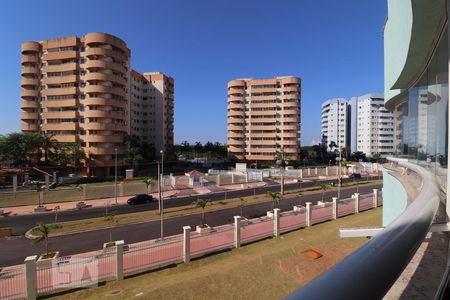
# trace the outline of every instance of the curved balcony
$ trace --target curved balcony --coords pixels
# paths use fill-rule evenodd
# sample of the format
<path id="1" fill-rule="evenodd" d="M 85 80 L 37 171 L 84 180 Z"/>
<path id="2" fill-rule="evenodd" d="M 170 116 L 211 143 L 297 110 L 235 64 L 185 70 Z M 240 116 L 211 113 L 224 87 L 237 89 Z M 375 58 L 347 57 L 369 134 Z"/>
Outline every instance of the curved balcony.
<path id="1" fill-rule="evenodd" d="M 281 90 L 283 92 L 296 92 L 296 93 L 300 92 L 300 87 L 298 86 L 293 86 L 291 87 L 282 87 Z"/>
<path id="2" fill-rule="evenodd" d="M 39 96 L 39 92 L 38 90 L 28 89 L 22 89 L 21 92 L 21 97 L 24 98 L 35 98 Z"/>
<path id="3" fill-rule="evenodd" d="M 294 133 L 290 132 L 284 132 L 278 135 L 282 136 L 280 137 L 289 138 L 297 138 L 299 137 L 299 133 L 297 132 Z"/>
<path id="4" fill-rule="evenodd" d="M 102 44 L 111 45 L 119 48 L 123 50 L 124 52 L 129 54 L 129 50 L 127 47 L 126 43 L 121 39 L 115 36 L 109 34 L 98 32 L 92 32 L 94 33 L 89 33 L 84 36 L 84 43 L 89 46 Z"/>
<path id="5" fill-rule="evenodd" d="M 243 97 L 243 96 L 245 92 L 245 90 L 243 89 L 230 89 L 227 91 L 227 95 L 230 96 L 232 96 Z"/>
<path id="6" fill-rule="evenodd" d="M 292 77 L 289 77 L 285 78 L 281 78 L 280 80 L 282 85 L 283 84 L 300 84 L 301 82 L 302 81 L 298 78 Z"/>
<path id="7" fill-rule="evenodd" d="M 79 130 L 79 123 L 49 123 L 45 124 L 42 124 L 42 129 L 45 131 L 56 131 L 60 130 L 69 131 L 74 131 Z"/>
<path id="8" fill-rule="evenodd" d="M 245 149 L 244 149 L 240 147 L 236 147 L 229 145 L 228 146 L 228 151 L 230 152 L 237 153 L 241 153 L 245 152 Z"/>
<path id="9" fill-rule="evenodd" d="M 78 51 L 62 51 L 60 52 L 51 52 L 44 54 L 42 59 L 46 61 L 58 60 L 71 59 L 77 59 L 81 56 L 80 55 Z"/>
<path id="10" fill-rule="evenodd" d="M 275 139 L 273 140 L 253 140 L 248 143 L 252 145 L 252 146 L 257 145 L 269 145 L 276 146 L 277 141 Z"/>
<path id="11" fill-rule="evenodd" d="M 127 106 L 127 102 L 125 101 L 114 99 L 110 99 L 97 97 L 93 97 L 91 98 L 86 98 L 83 102 L 85 106 L 95 105 L 98 106 L 111 106 L 115 107 L 126 108 Z"/>
<path id="12" fill-rule="evenodd" d="M 229 138 L 228 141 L 228 145 L 233 146 L 245 146 L 245 142 L 242 140 L 238 140 Z"/>
<path id="13" fill-rule="evenodd" d="M 108 69 L 116 71 L 125 74 L 127 71 L 125 67 L 118 63 L 102 61 L 103 60 L 88 60 L 85 64 L 85 68 L 89 70 L 96 69 Z"/>
<path id="14" fill-rule="evenodd" d="M 294 117 L 282 117 L 284 118 L 280 118 L 279 120 L 284 123 L 298 123 L 300 122 L 300 118 Z"/>
<path id="15" fill-rule="evenodd" d="M 32 101 L 22 100 L 21 103 L 21 108 L 24 109 L 34 109 L 38 108 L 38 102 L 36 101 Z"/>
<path id="16" fill-rule="evenodd" d="M 39 52 L 40 50 L 40 44 L 36 42 L 24 42 L 23 44 L 22 42 L 21 49 L 22 53 L 33 52 Z"/>
<path id="17" fill-rule="evenodd" d="M 237 104 L 233 103 L 228 103 L 228 109 L 244 109 L 245 107 L 246 106 L 242 103 Z"/>
<path id="18" fill-rule="evenodd" d="M 114 58 L 122 62 L 126 62 L 130 59 L 129 58 L 128 56 L 119 52 L 108 49 L 101 48 L 95 47 L 97 48 L 90 48 L 86 49 L 85 54 L 88 58 L 103 57 L 109 57 Z"/>
<path id="19" fill-rule="evenodd" d="M 35 75 L 39 73 L 39 69 L 35 67 L 31 66 L 23 66 L 21 69 L 21 74 L 24 75 Z"/>
<path id="20" fill-rule="evenodd" d="M 39 116 L 38 113 L 32 112 L 21 112 L 21 119 L 24 120 L 37 120 Z"/>
<path id="21" fill-rule="evenodd" d="M 236 110 L 229 110 L 228 113 L 228 117 L 243 117 L 245 116 L 245 112 L 244 111 Z"/>
<path id="22" fill-rule="evenodd" d="M 84 129 L 87 130 L 97 130 L 116 131 L 122 131 L 126 132 L 127 130 L 126 125 L 114 124 L 108 124 L 96 122 L 90 122 L 84 124 Z"/>
<path id="23" fill-rule="evenodd" d="M 40 130 L 38 124 L 34 124 L 22 123 L 21 126 L 21 131 L 26 131 L 35 132 Z"/>
<path id="24" fill-rule="evenodd" d="M 79 81 L 79 76 L 77 75 L 67 75 L 65 76 L 47 77 L 43 78 L 42 81 L 45 84 L 56 84 L 71 83 L 75 83 Z"/>
<path id="25" fill-rule="evenodd" d="M 42 108 L 51 108 L 70 107 L 78 107 L 79 105 L 79 100 L 77 99 L 65 99 L 63 100 L 50 100 L 42 101 L 41 104 Z"/>
<path id="26" fill-rule="evenodd" d="M 387 158 L 401 166 L 416 173 L 422 179 L 421 188 L 418 194 L 401 214 L 365 244 L 343 260 L 301 288 L 290 294 L 286 299 L 364 299 L 369 298 L 382 299 L 408 264 L 421 244 L 426 238 L 439 206 L 440 200 L 440 190 L 435 176 L 424 168 L 401 159 Z"/>
<path id="27" fill-rule="evenodd" d="M 228 98 L 228 102 L 239 101 L 244 101 L 245 99 L 243 95 L 229 95 Z"/>
<path id="28" fill-rule="evenodd" d="M 228 132 L 227 136 L 228 138 L 232 138 L 243 139 L 245 136 L 243 132 L 235 132 L 229 131 L 231 132 Z"/>
<path id="29" fill-rule="evenodd" d="M 123 97 L 127 97 L 127 94 L 123 88 L 114 87 L 110 87 L 99 85 L 89 85 L 84 88 L 85 93 L 107 94 L 115 94 Z"/>
<path id="30" fill-rule="evenodd" d="M 127 83 L 127 80 L 120 76 L 118 76 L 110 74 L 106 74 L 98 72 L 92 72 L 85 75 L 84 78 L 87 81 L 106 81 L 118 83 L 124 85 L 128 84 Z"/>
<path id="31" fill-rule="evenodd" d="M 53 137 L 59 142 L 69 143 L 73 143 L 80 142 L 80 140 L 79 136 L 75 135 L 54 135 Z"/>
<path id="32" fill-rule="evenodd" d="M 242 87 L 243 89 L 246 85 L 246 82 L 243 80 L 231 80 L 233 81 L 229 81 L 227 85 L 229 89 L 230 88 L 237 87 Z"/>
<path id="33" fill-rule="evenodd" d="M 125 112 L 108 111 L 98 110 L 88 110 L 83 112 L 85 113 L 83 114 L 85 118 L 100 118 L 117 119 L 124 120 L 126 119 L 126 115 Z"/>
<path id="34" fill-rule="evenodd" d="M 21 85 L 22 87 L 31 86 L 35 86 L 39 85 L 39 80 L 36 78 L 27 78 L 23 77 L 21 80 Z"/>
<path id="35" fill-rule="evenodd" d="M 228 125 L 227 128 L 227 130 L 231 131 L 235 130 L 233 131 L 243 131 L 244 129 L 244 125 Z"/>
<path id="36" fill-rule="evenodd" d="M 105 143 L 123 143 L 124 138 L 123 136 L 113 135 L 105 135 L 94 134 L 90 135 L 86 135 L 84 139 L 86 142 Z"/>
<path id="37" fill-rule="evenodd" d="M 64 88 L 58 88 L 46 89 L 42 91 L 42 94 L 46 96 L 50 96 L 69 95 L 75 95 L 79 94 L 79 91 L 78 87 L 68 87 Z"/>
<path id="38" fill-rule="evenodd" d="M 271 132 L 265 133 L 251 133 L 251 136 L 254 137 L 262 137 L 271 138 L 275 138 L 277 135 L 275 131 Z"/>
<path id="39" fill-rule="evenodd" d="M 67 63 L 63 64 L 51 65 L 43 66 L 42 68 L 44 73 L 45 72 L 61 72 L 74 71 L 78 71 L 79 69 L 79 64 L 77 63 Z"/>
<path id="40" fill-rule="evenodd" d="M 276 141 L 280 144 L 285 146 L 287 145 L 291 145 L 295 146 L 299 145 L 299 141 L 295 140 L 284 140 L 280 141 Z"/>
<path id="41" fill-rule="evenodd" d="M 80 115 L 78 111 L 59 111 L 55 112 L 43 112 L 42 115 L 42 119 L 75 119 L 80 117 Z"/>
<path id="42" fill-rule="evenodd" d="M 109 147 L 88 147 L 84 148 L 85 152 L 91 155 L 115 155 L 115 149 L 117 148 Z M 117 153 L 120 154 L 121 154 L 125 153 L 126 149 L 127 148 L 122 147 L 118 147 L 117 149 Z"/>
<path id="43" fill-rule="evenodd" d="M 33 64 L 33 65 L 38 63 L 39 59 L 37 56 L 33 55 L 24 55 L 21 57 L 21 61 L 22 65 L 24 65 Z"/>

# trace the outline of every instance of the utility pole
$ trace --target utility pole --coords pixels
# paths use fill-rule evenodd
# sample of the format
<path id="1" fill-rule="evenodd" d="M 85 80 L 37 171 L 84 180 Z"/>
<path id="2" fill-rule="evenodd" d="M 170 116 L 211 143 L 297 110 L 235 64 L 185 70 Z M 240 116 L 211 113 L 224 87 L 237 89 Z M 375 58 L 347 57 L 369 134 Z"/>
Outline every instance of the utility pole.
<path id="1" fill-rule="evenodd" d="M 115 148 L 115 205 L 119 204 L 118 203 L 117 194 L 117 148 Z"/>
<path id="2" fill-rule="evenodd" d="M 163 204 L 163 194 L 162 194 L 164 191 L 164 151 L 162 150 L 160 150 L 161 158 L 161 181 L 162 187 L 159 189 L 163 191 L 161 192 L 160 193 L 160 205 L 161 211 L 160 215 L 161 225 L 161 240 L 165 239 L 164 238 L 164 234 L 163 225 L 164 221 L 163 212 L 164 207 Z"/>

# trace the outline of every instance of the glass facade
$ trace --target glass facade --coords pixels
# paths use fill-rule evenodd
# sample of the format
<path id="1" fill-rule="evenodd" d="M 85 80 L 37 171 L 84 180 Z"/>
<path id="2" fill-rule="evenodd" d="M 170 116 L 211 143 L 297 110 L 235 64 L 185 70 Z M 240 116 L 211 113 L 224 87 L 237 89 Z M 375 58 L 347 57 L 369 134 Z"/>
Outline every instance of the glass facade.
<path id="1" fill-rule="evenodd" d="M 396 105 L 394 112 L 396 152 L 397 156 L 408 158 L 410 160 L 433 170 L 434 173 L 439 176 L 442 185 L 446 185 L 448 124 L 448 40 L 447 31 L 446 29 L 425 71 L 423 72 L 421 77 L 414 86 L 408 89 L 408 95 L 403 101 Z"/>

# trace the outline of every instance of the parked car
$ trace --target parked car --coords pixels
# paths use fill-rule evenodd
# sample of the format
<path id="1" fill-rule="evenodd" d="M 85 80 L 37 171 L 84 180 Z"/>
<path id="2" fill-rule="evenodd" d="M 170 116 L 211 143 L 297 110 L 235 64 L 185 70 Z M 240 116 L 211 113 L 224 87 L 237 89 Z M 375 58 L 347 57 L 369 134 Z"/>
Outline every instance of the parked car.
<path id="1" fill-rule="evenodd" d="M 130 205 L 134 205 L 139 204 L 150 203 L 152 200 L 153 202 L 153 197 L 149 195 L 145 194 L 139 194 L 127 200 L 127 203 Z"/>
<path id="2" fill-rule="evenodd" d="M 361 178 L 361 174 L 357 173 L 353 173 L 348 177 L 351 179 L 357 179 Z"/>

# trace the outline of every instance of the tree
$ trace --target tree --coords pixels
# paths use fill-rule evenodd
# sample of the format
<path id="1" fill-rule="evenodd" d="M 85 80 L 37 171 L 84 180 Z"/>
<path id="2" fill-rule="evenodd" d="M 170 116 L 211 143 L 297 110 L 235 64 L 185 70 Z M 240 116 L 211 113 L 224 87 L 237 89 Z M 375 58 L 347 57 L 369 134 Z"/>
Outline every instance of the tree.
<path id="1" fill-rule="evenodd" d="M 50 162 L 51 164 L 64 167 L 69 165 L 74 166 L 79 166 L 82 160 L 86 160 L 87 157 L 83 149 L 79 143 L 64 143 L 58 142 L 53 145 L 53 150 L 49 154 Z"/>
<path id="2" fill-rule="evenodd" d="M 323 183 L 319 185 L 321 190 L 322 190 L 322 201 L 321 199 L 322 203 L 324 200 L 324 195 L 326 191 L 331 189 L 331 186 L 328 184 Z"/>
<path id="3" fill-rule="evenodd" d="M 366 154 L 362 152 L 358 151 L 357 152 L 353 152 L 350 157 L 350 160 L 355 161 L 366 161 L 367 157 L 366 159 Z"/>
<path id="4" fill-rule="evenodd" d="M 272 212 L 274 209 L 276 204 L 277 207 L 278 206 L 280 201 L 282 198 L 282 196 L 280 192 L 269 192 L 267 193 L 272 199 Z"/>
<path id="5" fill-rule="evenodd" d="M 202 209 L 202 216 L 201 227 L 205 227 L 205 207 L 208 205 L 209 201 L 207 200 L 200 199 L 200 198 L 193 202 L 193 204 L 197 207 L 198 207 Z"/>
<path id="6" fill-rule="evenodd" d="M 146 185 L 147 189 L 147 194 L 149 194 L 150 193 L 149 188 L 154 182 L 154 179 L 150 177 L 146 177 L 143 181 Z"/>
<path id="7" fill-rule="evenodd" d="M 45 256 L 48 256 L 50 252 L 49 251 L 49 235 L 52 230 L 62 227 L 60 225 L 54 224 L 46 224 L 41 222 L 37 224 L 37 226 L 32 229 L 32 232 L 35 233 L 39 234 L 39 237 L 33 242 L 36 244 L 43 242 L 44 242 L 45 248 Z"/>

